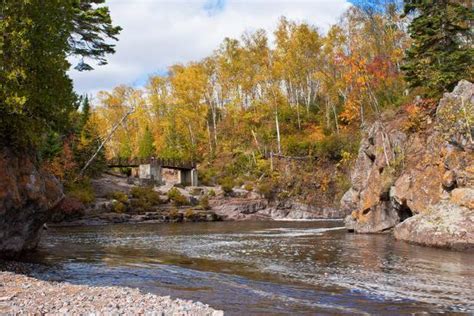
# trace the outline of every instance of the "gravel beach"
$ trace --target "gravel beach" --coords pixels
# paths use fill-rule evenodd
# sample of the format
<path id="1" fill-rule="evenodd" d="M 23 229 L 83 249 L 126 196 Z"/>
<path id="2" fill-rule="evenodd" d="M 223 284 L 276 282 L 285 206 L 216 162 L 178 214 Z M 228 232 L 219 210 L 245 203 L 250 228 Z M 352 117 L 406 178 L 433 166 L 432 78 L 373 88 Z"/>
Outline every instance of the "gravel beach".
<path id="1" fill-rule="evenodd" d="M 12 272 L 0 271 L 0 315 L 25 314 L 45 315 L 66 314 L 73 314 L 116 315 L 120 314 L 133 315 L 201 315 L 218 316 L 223 315 L 223 311 L 217 311 L 202 303 L 183 300 L 178 299 L 174 300 L 169 297 L 163 297 L 150 294 L 145 294 L 136 289 L 121 287 L 96 287 L 80 285 L 75 285 L 63 282 L 56 282 L 44 281 Z"/>

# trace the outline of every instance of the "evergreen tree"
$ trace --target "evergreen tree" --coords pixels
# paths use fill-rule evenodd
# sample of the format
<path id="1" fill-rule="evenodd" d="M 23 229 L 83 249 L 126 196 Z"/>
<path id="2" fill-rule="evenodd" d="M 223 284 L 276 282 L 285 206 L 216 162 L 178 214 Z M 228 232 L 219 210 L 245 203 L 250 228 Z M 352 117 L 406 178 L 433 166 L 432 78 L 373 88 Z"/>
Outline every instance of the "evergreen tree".
<path id="1" fill-rule="evenodd" d="M 139 158 L 148 158 L 154 156 L 156 151 L 155 149 L 153 136 L 148 126 L 146 126 L 144 133 L 139 143 Z"/>
<path id="2" fill-rule="evenodd" d="M 80 126 L 81 130 L 85 127 L 87 122 L 88 122 L 90 115 L 90 104 L 88 96 L 86 95 L 83 99 L 82 103 L 81 110 Z"/>
<path id="3" fill-rule="evenodd" d="M 106 39 L 115 39 L 120 29 L 112 25 L 108 9 L 100 5 L 105 0 L 2 0 L 0 7 L 0 76 L 0 144 L 18 148 L 35 148 L 49 131 L 61 132 L 69 128 L 71 124 L 69 114 L 75 110 L 76 96 L 73 91 L 72 82 L 67 73 L 70 67 L 67 57 L 71 55 L 79 56 L 81 61 L 76 69 L 87 70 L 93 68 L 84 63 L 84 58 L 92 58 L 101 64 L 105 63 L 104 55 L 113 52 L 113 45 L 107 43 Z"/>
<path id="4" fill-rule="evenodd" d="M 413 14 L 414 17 L 409 27 L 409 32 L 413 42 L 411 47 L 407 50 L 405 62 L 403 69 L 407 80 L 411 87 L 423 87 L 427 89 L 428 95 L 437 96 L 446 91 L 450 91 L 460 79 L 472 80 L 474 73 L 473 64 L 474 60 L 473 35 L 472 25 L 474 17 L 471 0 L 431 0 L 427 1 L 411 0 L 405 0 L 404 15 Z"/>

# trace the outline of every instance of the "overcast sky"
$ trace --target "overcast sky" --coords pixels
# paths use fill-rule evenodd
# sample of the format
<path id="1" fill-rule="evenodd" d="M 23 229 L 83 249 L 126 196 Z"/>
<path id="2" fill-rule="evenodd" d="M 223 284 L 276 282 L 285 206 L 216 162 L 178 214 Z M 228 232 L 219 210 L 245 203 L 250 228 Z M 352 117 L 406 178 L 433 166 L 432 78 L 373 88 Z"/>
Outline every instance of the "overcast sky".
<path id="1" fill-rule="evenodd" d="M 76 92 L 94 94 L 101 90 L 109 90 L 121 83 L 137 87 L 142 86 L 150 74 L 165 73 L 169 66 L 176 63 L 184 63 L 194 60 L 198 60 L 211 54 L 219 45 L 225 37 L 239 38 L 243 32 L 263 28 L 270 34 L 276 27 L 279 17 L 284 16 L 291 20 L 302 21 L 315 25 L 323 32 L 332 24 L 336 22 L 340 16 L 350 5 L 346 0 L 107 0 L 114 23 L 120 25 L 123 29 L 116 47 L 116 54 L 108 57 L 109 63 L 90 72 L 79 72 L 72 70 L 70 74 L 74 81 Z"/>

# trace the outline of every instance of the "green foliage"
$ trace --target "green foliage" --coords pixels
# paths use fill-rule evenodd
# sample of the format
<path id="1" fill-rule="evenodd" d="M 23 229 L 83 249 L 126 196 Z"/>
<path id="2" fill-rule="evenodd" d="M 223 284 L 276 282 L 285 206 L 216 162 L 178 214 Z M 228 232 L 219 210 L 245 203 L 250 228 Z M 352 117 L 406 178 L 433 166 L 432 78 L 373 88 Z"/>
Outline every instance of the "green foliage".
<path id="1" fill-rule="evenodd" d="M 270 179 L 267 179 L 258 184 L 257 191 L 257 192 L 265 198 L 269 200 L 273 199 L 275 195 L 276 189 L 277 188 L 275 183 Z"/>
<path id="2" fill-rule="evenodd" d="M 152 211 L 155 206 L 162 204 L 162 202 L 158 193 L 158 192 L 154 191 L 152 187 L 133 187 L 130 192 L 133 199 L 130 201 L 134 211 L 143 212 Z"/>
<path id="3" fill-rule="evenodd" d="M 151 202 L 153 205 L 157 205 L 161 203 L 162 202 L 159 196 L 158 192 L 154 191 L 152 187 L 140 187 L 136 186 L 131 189 L 130 193 L 133 198 L 142 199 L 146 199 L 146 200 Z"/>
<path id="4" fill-rule="evenodd" d="M 114 201 L 113 205 L 112 203 L 112 208 L 113 212 L 118 213 L 124 213 L 127 209 L 126 205 L 122 202 L 118 201 Z"/>
<path id="5" fill-rule="evenodd" d="M 98 133 L 95 125 L 90 122 L 86 121 L 78 136 L 75 140 L 73 145 L 74 159 L 77 164 L 81 169 L 94 154 L 100 145 L 102 141 Z M 95 177 L 100 175 L 107 167 L 106 162 L 105 153 L 102 149 L 98 154 L 86 170 L 85 174 L 90 177 Z"/>
<path id="6" fill-rule="evenodd" d="M 112 21 L 108 7 L 102 5 L 106 0 L 83 0 L 79 1 L 69 1 L 72 6 L 72 27 L 71 32 L 73 35 L 68 40 L 70 54 L 82 57 L 80 62 L 75 68 L 81 71 L 94 69 L 84 61 L 84 58 L 89 58 L 97 61 L 99 65 L 103 65 L 107 64 L 106 55 L 115 53 L 115 45 L 105 41 L 105 39 L 109 39 L 118 40 L 117 36 L 123 28 L 112 25 Z"/>
<path id="7" fill-rule="evenodd" d="M 407 50 L 405 62 L 403 69 L 407 80 L 411 87 L 425 87 L 427 95 L 440 96 L 443 92 L 452 90 L 457 82 L 462 79 L 473 80 L 474 76 L 474 50 L 472 42 L 474 36 L 472 26 L 474 15 L 470 1 L 457 1 L 435 0 L 426 1 L 406 0 L 404 10 L 406 14 L 414 14 L 415 16 L 408 29 L 413 41 L 412 46 Z"/>
<path id="8" fill-rule="evenodd" d="M 223 190 L 225 195 L 230 195 L 233 191 L 233 189 L 235 185 L 234 179 L 231 177 L 225 177 L 220 180 L 220 184 L 222 189 Z"/>
<path id="9" fill-rule="evenodd" d="M 216 196 L 216 192 L 212 189 L 210 189 L 208 193 L 208 196 L 211 197 L 215 197 Z"/>
<path id="10" fill-rule="evenodd" d="M 251 192 L 249 191 L 253 191 L 254 187 L 252 183 L 246 183 L 244 186 L 244 188 L 245 190 Z"/>
<path id="11" fill-rule="evenodd" d="M 46 135 L 44 140 L 40 147 L 40 156 L 43 161 L 46 160 L 51 160 L 61 154 L 63 144 L 61 138 L 58 133 L 50 131 L 49 131 Z"/>
<path id="12" fill-rule="evenodd" d="M 104 41 L 118 34 L 121 28 L 113 27 L 106 7 L 100 6 L 103 0 L 69 1 L 64 0 L 50 1 L 28 0 L 3 0 L 1 7 L 0 31 L 2 35 L 0 43 L 0 144 L 21 149 L 38 147 L 46 133 L 51 132 L 65 134 L 72 128 L 69 113 L 76 109 L 76 99 L 71 81 L 66 72 L 70 67 L 67 57 L 71 55 L 79 55 L 85 57 L 92 57 L 103 63 L 105 54 L 112 53 L 114 49 Z"/>
<path id="13" fill-rule="evenodd" d="M 315 152 L 318 158 L 323 158 L 334 161 L 338 161 L 342 159 L 344 152 L 353 153 L 357 152 L 359 144 L 358 139 L 352 136 L 343 135 L 339 134 L 333 134 L 326 137 L 322 140 L 316 144 Z"/>
<path id="14" fill-rule="evenodd" d="M 146 126 L 144 133 L 139 143 L 138 154 L 139 158 L 149 158 L 155 156 L 156 150 L 154 145 L 154 141 L 153 136 L 148 126 Z"/>
<path id="15" fill-rule="evenodd" d="M 111 193 L 111 196 L 113 199 L 122 203 L 127 203 L 128 201 L 128 195 L 122 192 L 118 191 Z"/>
<path id="16" fill-rule="evenodd" d="M 173 188 L 168 191 L 168 196 L 171 201 L 177 206 L 179 206 L 188 205 L 189 203 L 188 199 L 183 195 L 181 193 L 178 188 Z"/>
<path id="17" fill-rule="evenodd" d="M 204 168 L 204 167 L 199 169 L 199 180 L 202 185 L 208 185 L 210 186 L 215 184 L 215 179 L 217 175 L 217 172 L 212 168 Z"/>
<path id="18" fill-rule="evenodd" d="M 91 112 L 90 114 L 90 110 L 91 111 L 89 99 L 87 95 L 84 97 L 80 97 L 81 109 L 81 113 L 79 123 L 80 130 L 84 129 L 84 128 L 89 120 Z"/>
<path id="19" fill-rule="evenodd" d="M 90 180 L 86 179 L 82 179 L 84 180 L 73 183 L 69 183 L 65 185 L 66 194 L 71 197 L 75 198 L 84 204 L 89 204 L 95 201 L 95 194 L 91 184 Z"/>

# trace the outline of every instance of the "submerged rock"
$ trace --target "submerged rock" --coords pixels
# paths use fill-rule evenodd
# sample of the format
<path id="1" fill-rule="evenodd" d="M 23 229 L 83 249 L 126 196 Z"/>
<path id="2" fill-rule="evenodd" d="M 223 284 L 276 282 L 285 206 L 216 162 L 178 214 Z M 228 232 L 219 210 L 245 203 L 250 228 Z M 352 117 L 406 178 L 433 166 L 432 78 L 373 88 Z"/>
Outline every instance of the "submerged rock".
<path id="1" fill-rule="evenodd" d="M 24 251 L 34 249 L 37 245 L 44 224 L 49 217 L 51 208 L 62 199 L 63 194 L 62 187 L 56 178 L 46 172 L 39 169 L 32 158 L 26 155 L 19 155 L 6 148 L 0 149 L 0 257 L 13 257 Z"/>
<path id="2" fill-rule="evenodd" d="M 472 243 L 472 239 L 461 236 L 473 236 L 474 226 L 454 221 L 469 218 L 473 209 L 474 183 L 474 131 L 465 117 L 474 117 L 474 85 L 467 81 L 461 81 L 452 93 L 447 93 L 440 101 L 433 119 L 428 119 L 425 127 L 415 132 L 406 130 L 405 123 L 408 118 L 406 113 L 399 113 L 394 119 L 378 121 L 369 128 L 362 142 L 352 175 L 352 187 L 341 200 L 341 209 L 353 212 L 345 219 L 347 230 L 363 233 L 372 233 L 381 232 L 397 226 L 396 237 L 404 240 L 433 245 L 456 245 L 456 237 L 462 245 Z M 445 229 L 463 231 L 465 235 L 453 234 L 449 235 Z M 425 221 L 432 221 L 434 215 L 437 219 L 436 224 L 428 225 Z"/>

